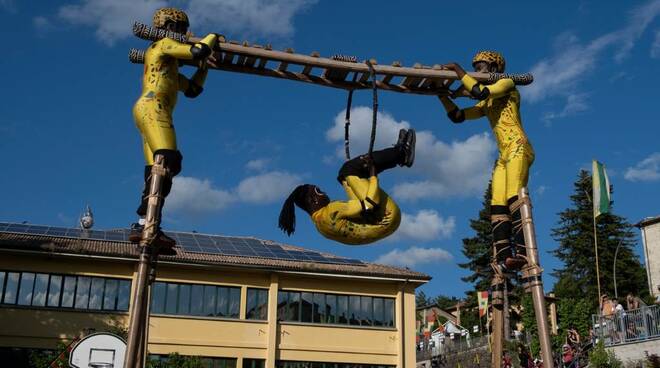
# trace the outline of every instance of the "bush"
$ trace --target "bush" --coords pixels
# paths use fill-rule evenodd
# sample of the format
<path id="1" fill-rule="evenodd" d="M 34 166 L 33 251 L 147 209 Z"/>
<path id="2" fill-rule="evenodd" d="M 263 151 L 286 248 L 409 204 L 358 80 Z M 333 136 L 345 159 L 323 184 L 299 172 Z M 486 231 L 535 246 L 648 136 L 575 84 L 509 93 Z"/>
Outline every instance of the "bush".
<path id="1" fill-rule="evenodd" d="M 601 340 L 589 355 L 589 359 L 590 367 L 595 368 L 622 368 L 623 364 L 620 360 L 616 358 L 615 354 L 611 351 L 606 350 L 602 341 Z"/>

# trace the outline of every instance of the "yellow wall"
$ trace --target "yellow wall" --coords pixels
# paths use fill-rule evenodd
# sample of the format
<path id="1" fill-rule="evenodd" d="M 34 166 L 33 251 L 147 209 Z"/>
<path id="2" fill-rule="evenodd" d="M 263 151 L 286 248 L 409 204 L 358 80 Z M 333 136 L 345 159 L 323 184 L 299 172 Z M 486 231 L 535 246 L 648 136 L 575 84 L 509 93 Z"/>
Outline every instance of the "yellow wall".
<path id="1" fill-rule="evenodd" d="M 317 276 L 233 268 L 194 267 L 161 263 L 159 267 L 158 280 L 169 282 L 185 282 L 237 286 L 242 287 L 241 320 L 177 316 L 151 316 L 149 326 L 149 349 L 151 353 L 164 354 L 176 351 L 183 355 L 192 355 L 267 359 L 267 367 L 273 367 L 275 360 L 321 361 L 395 365 L 400 368 L 415 366 L 415 311 L 414 290 L 419 284 L 356 278 Z M 276 323 L 277 289 L 365 295 L 395 298 L 396 329 L 347 327 L 297 323 Z M 113 314 L 2 307 L 0 311 L 0 323 L 4 326 L 0 332 L 0 346 L 52 347 L 58 339 L 68 340 L 80 334 L 83 329 L 93 328 L 99 331 L 114 323 L 127 324 L 128 313 Z M 76 258 L 49 258 L 37 255 L 3 255 L 0 259 L 0 269 L 113 277 L 133 277 L 135 267 L 126 261 Z M 244 320 L 247 287 L 269 288 L 269 322 Z"/>

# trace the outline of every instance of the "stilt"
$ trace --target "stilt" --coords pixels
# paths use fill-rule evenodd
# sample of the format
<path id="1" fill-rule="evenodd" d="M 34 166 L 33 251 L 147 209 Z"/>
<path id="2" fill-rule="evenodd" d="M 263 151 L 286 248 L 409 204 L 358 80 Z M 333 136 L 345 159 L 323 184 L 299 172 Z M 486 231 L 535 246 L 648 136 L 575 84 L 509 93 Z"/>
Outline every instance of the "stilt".
<path id="1" fill-rule="evenodd" d="M 162 182 L 168 173 L 164 166 L 164 156 L 157 154 L 154 158 L 154 164 L 152 168 L 152 177 L 148 202 L 146 221 L 139 246 L 140 250 L 140 255 L 133 299 L 131 308 L 126 355 L 124 368 L 142 368 L 147 344 L 146 335 L 149 317 L 148 308 L 149 282 L 151 278 L 155 279 L 155 261 L 158 255 L 153 243 L 157 237 L 160 224 L 160 214 L 163 203 L 162 188 Z"/>
<path id="2" fill-rule="evenodd" d="M 531 202 L 526 188 L 522 188 L 519 192 L 519 206 L 521 214 L 522 224 L 526 247 L 527 259 L 528 263 L 522 270 L 525 291 L 531 292 L 538 330 L 539 339 L 544 368 L 553 368 L 554 364 L 552 356 L 551 344 L 547 318 L 547 312 L 542 280 L 542 270 L 540 266 L 534 226 L 531 209 Z"/>
<path id="3" fill-rule="evenodd" d="M 494 267 L 495 272 L 491 283 L 492 293 L 492 317 L 491 352 L 491 366 L 495 368 L 500 368 L 502 363 L 503 355 L 503 345 L 504 315 L 503 311 L 504 303 L 504 285 L 506 280 L 502 274 Z"/>

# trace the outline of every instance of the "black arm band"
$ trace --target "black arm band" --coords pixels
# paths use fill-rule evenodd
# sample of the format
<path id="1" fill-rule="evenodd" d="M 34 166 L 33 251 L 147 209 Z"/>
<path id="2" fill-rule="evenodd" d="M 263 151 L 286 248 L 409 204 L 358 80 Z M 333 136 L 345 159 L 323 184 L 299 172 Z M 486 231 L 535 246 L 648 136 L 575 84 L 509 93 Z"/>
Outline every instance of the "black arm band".
<path id="1" fill-rule="evenodd" d="M 201 43 L 191 46 L 190 50 L 194 60 L 199 60 L 203 59 L 207 57 L 211 54 L 212 50 L 211 49 L 208 45 Z"/>
<path id="2" fill-rule="evenodd" d="M 203 87 L 199 86 L 199 85 L 192 81 L 190 81 L 188 87 L 184 92 L 184 96 L 188 97 L 189 98 L 194 98 L 201 94 L 203 90 Z"/>
<path id="3" fill-rule="evenodd" d="M 378 204 L 371 199 L 372 198 L 366 197 L 365 200 L 366 201 L 372 205 L 374 209 Z"/>
<path id="4" fill-rule="evenodd" d="M 465 119 L 465 114 L 463 110 L 456 108 L 447 113 L 447 115 L 452 122 L 456 123 L 460 123 L 464 121 Z"/>
<path id="5" fill-rule="evenodd" d="M 481 84 L 477 83 L 472 88 L 470 92 L 471 95 L 475 98 L 479 100 L 484 100 L 488 98 L 490 94 L 489 88 L 485 87 L 481 90 L 480 85 Z"/>

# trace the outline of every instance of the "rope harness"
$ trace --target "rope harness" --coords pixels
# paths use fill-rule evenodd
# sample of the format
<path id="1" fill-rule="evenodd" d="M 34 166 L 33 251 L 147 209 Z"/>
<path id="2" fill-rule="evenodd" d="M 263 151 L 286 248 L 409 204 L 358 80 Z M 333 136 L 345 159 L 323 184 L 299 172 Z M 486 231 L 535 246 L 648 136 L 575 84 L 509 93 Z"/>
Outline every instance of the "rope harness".
<path id="1" fill-rule="evenodd" d="M 375 168 L 373 164 L 372 154 L 376 136 L 378 104 L 377 81 L 376 71 L 371 61 L 369 60 L 364 61 L 369 68 L 373 94 L 372 95 L 372 124 L 370 140 L 368 153 L 370 169 L 370 174 L 375 176 Z M 344 137 L 344 143 L 346 160 L 350 160 L 350 113 L 352 106 L 352 100 L 354 89 L 349 89 L 347 100 L 347 104 L 345 116 Z M 357 58 L 353 56 L 339 55 L 334 55 L 331 59 L 347 62 L 356 62 Z M 354 72 L 352 79 L 354 83 L 357 79 L 357 72 Z"/>

